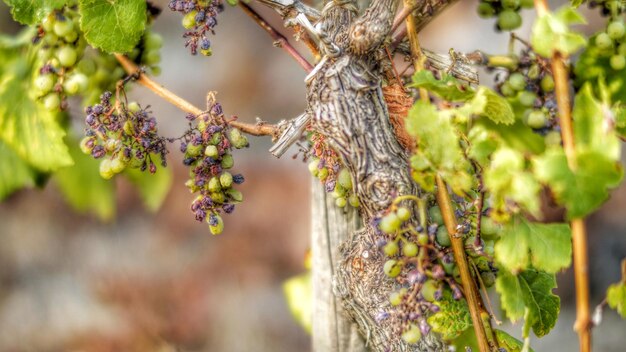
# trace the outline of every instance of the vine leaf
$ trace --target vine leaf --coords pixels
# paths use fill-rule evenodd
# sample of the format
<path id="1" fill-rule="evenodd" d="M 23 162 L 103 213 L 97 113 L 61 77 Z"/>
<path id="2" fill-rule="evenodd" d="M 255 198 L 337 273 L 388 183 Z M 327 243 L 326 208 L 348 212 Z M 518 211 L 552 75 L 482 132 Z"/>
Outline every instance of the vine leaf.
<path id="1" fill-rule="evenodd" d="M 79 11 L 81 15 L 80 26 L 88 43 L 94 47 L 99 48 L 109 53 L 117 52 L 122 53 L 130 52 L 136 45 L 140 39 L 145 28 L 147 17 L 146 0 L 79 0 Z"/>
<path id="2" fill-rule="evenodd" d="M 509 103 L 501 96 L 487 87 L 481 86 L 478 90 L 472 102 L 479 100 L 484 100 L 484 104 L 479 114 L 486 117 L 497 124 L 509 125 L 515 123 L 515 115 Z"/>
<path id="3" fill-rule="evenodd" d="M 126 169 L 125 174 L 128 179 L 138 190 L 145 206 L 151 211 L 155 211 L 158 210 L 168 193 L 171 187 L 173 176 L 171 168 L 167 168 L 159 166 L 158 164 L 156 173 L 152 174 L 136 169 L 130 168 Z M 152 155 L 154 159 L 156 156 Z"/>
<path id="4" fill-rule="evenodd" d="M 535 174 L 539 180 L 549 185 L 558 203 L 564 205 L 567 209 L 568 218 L 584 217 L 599 207 L 608 197 L 608 189 L 617 186 L 622 178 L 623 172 L 619 164 L 607 158 L 605 154 L 592 151 L 577 153 L 576 158 L 578 166 L 575 173 L 569 168 L 566 157 L 563 151 L 559 149 L 553 149 L 534 159 L 533 166 Z"/>
<path id="5" fill-rule="evenodd" d="M 35 59 L 29 54 L 26 59 L 18 55 L 6 64 L 11 67 L 5 70 L 0 78 L 0 139 L 20 156 L 24 160 L 37 169 L 43 171 L 53 171 L 73 163 L 63 139 L 65 132 L 58 123 L 55 114 L 50 112 L 37 103 L 31 94 L 33 90 L 31 86 L 32 77 L 35 72 L 34 67 Z"/>
<path id="6" fill-rule="evenodd" d="M 617 284 L 610 285 L 607 291 L 607 302 L 610 307 L 614 309 L 624 318 L 626 318 L 626 283 L 619 283 Z"/>
<path id="7" fill-rule="evenodd" d="M 54 174 L 53 179 L 56 183 L 63 194 L 65 199 L 75 210 L 85 212 L 87 211 L 95 213 L 101 220 L 111 220 L 115 214 L 115 191 L 113 181 L 103 179 L 99 174 L 99 161 L 81 152 L 78 147 L 78 142 L 72 139 L 69 144 L 70 146 L 70 154 L 75 162 L 72 166 L 60 169 Z"/>
<path id="8" fill-rule="evenodd" d="M 572 32 L 568 27 L 573 24 L 582 24 L 586 23 L 584 17 L 570 7 L 565 6 L 556 12 L 545 14 L 537 19 L 533 25 L 531 37 L 531 43 L 534 50 L 540 55 L 547 57 L 551 57 L 556 51 L 564 54 L 569 55 L 586 46 L 586 38 L 580 34 Z"/>
<path id="9" fill-rule="evenodd" d="M 294 318 L 302 328 L 310 334 L 312 330 L 312 309 L 313 305 L 312 288 L 312 281 L 310 271 L 305 273 L 292 277 L 283 282 L 282 288 L 289 310 Z"/>
<path id="10" fill-rule="evenodd" d="M 456 300 L 453 298 L 450 292 L 446 290 L 441 300 L 434 303 L 440 308 L 440 311 L 432 315 L 428 318 L 428 322 L 434 331 L 440 334 L 444 340 L 453 340 L 457 338 L 466 330 L 471 327 L 472 323 L 467 303 L 465 299 Z"/>
<path id="11" fill-rule="evenodd" d="M 35 183 L 35 171 L 4 143 L 0 139 L 0 200 L 2 200 L 16 190 L 26 187 L 32 187 Z"/>
<path id="12" fill-rule="evenodd" d="M 530 222 L 523 218 L 518 216 L 508 223 L 503 230 L 500 238 L 495 247 L 496 260 L 509 271 L 516 273 L 530 266 L 550 273 L 554 273 L 569 266 L 571 262 L 572 249 L 571 244 L 571 232 L 568 224 L 556 223 L 547 224 Z"/>
<path id="13" fill-rule="evenodd" d="M 504 348 L 506 352 L 521 352 L 523 349 L 523 342 L 520 341 L 506 332 L 495 328 L 493 331 L 499 347 Z M 471 328 L 467 328 L 459 337 L 452 341 L 451 345 L 455 347 L 457 351 L 465 351 L 469 347 L 473 351 L 478 351 L 480 347 L 478 347 L 474 330 Z M 527 352 L 534 352 L 533 348 L 529 348 Z"/>
<path id="14" fill-rule="evenodd" d="M 11 13 L 14 19 L 19 22 L 26 25 L 33 25 L 42 21 L 52 10 L 60 8 L 65 5 L 66 0 L 3 0 L 7 5 L 11 7 Z"/>
<path id="15" fill-rule="evenodd" d="M 525 336 L 531 326 L 536 336 L 541 337 L 547 334 L 554 326 L 556 322 L 560 308 L 560 298 L 551 292 L 556 286 L 556 280 L 554 275 L 541 271 L 530 269 L 515 275 L 503 268 L 499 273 L 496 283 L 496 289 L 501 297 L 502 308 L 504 309 L 510 320 L 515 321 L 522 317 L 526 319 L 524 328 Z"/>
<path id="16" fill-rule="evenodd" d="M 452 76 L 444 73 L 441 79 L 435 78 L 432 72 L 427 70 L 421 70 L 414 73 L 412 87 L 423 88 L 439 96 L 445 100 L 452 101 L 467 101 L 473 98 L 475 94 L 474 90 L 468 86 L 461 83 Z"/>
<path id="17" fill-rule="evenodd" d="M 575 74 L 575 85 L 580 88 L 587 82 L 591 82 L 593 87 L 599 87 L 599 81 L 606 80 L 606 88 L 610 94 L 613 101 L 621 101 L 626 94 L 626 78 L 621 70 L 614 70 L 610 64 L 610 56 L 606 56 L 601 49 L 594 45 L 590 45 L 582 52 L 576 63 L 573 70 Z M 595 41 L 596 35 L 588 40 Z"/>

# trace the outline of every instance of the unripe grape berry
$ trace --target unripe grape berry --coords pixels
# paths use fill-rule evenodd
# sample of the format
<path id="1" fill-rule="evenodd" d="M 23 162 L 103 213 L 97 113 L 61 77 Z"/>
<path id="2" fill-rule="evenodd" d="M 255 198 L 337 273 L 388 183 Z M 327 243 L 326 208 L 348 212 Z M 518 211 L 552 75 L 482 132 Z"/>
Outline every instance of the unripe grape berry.
<path id="1" fill-rule="evenodd" d="M 53 30 L 56 35 L 60 37 L 63 37 L 67 35 L 72 31 L 74 30 L 74 24 L 72 21 L 68 20 L 62 21 L 58 20 L 54 22 L 53 29 Z"/>
<path id="2" fill-rule="evenodd" d="M 234 160 L 232 156 L 233 155 L 227 154 L 222 157 L 221 165 L 223 169 L 229 169 L 233 167 L 234 165 Z"/>
<path id="3" fill-rule="evenodd" d="M 133 101 L 127 105 L 127 107 L 128 111 L 134 114 L 135 114 L 142 110 L 141 109 L 140 105 L 137 102 Z"/>
<path id="4" fill-rule="evenodd" d="M 547 120 L 546 115 L 543 111 L 539 110 L 533 110 L 528 116 L 527 125 L 532 128 L 537 129 L 545 127 Z"/>
<path id="5" fill-rule="evenodd" d="M 39 75 L 35 80 L 34 84 L 36 89 L 39 94 L 40 95 L 44 95 L 51 91 L 54 85 L 55 80 L 52 74 L 44 74 L 43 75 Z"/>
<path id="6" fill-rule="evenodd" d="M 495 14 L 495 10 L 492 5 L 486 2 L 480 2 L 478 6 L 477 11 L 478 15 L 482 18 L 489 18 L 494 16 Z"/>
<path id="7" fill-rule="evenodd" d="M 360 206 L 360 202 L 358 197 L 356 194 L 352 194 L 348 197 L 348 201 L 351 206 L 356 208 Z"/>
<path id="8" fill-rule="evenodd" d="M 342 168 L 339 172 L 337 178 L 337 183 L 343 187 L 344 188 L 348 190 L 352 189 L 352 179 L 348 169 L 346 168 Z"/>
<path id="9" fill-rule="evenodd" d="M 220 175 L 219 179 L 221 186 L 225 188 L 229 188 L 232 184 L 233 183 L 233 179 L 232 174 L 228 173 L 230 172 L 225 172 Z"/>
<path id="10" fill-rule="evenodd" d="M 526 88 L 526 83 L 524 75 L 518 72 L 515 72 L 510 75 L 508 79 L 508 82 L 511 87 L 512 88 L 517 91 L 522 91 Z"/>
<path id="11" fill-rule="evenodd" d="M 542 79 L 540 85 L 541 85 L 541 89 L 545 92 L 551 92 L 553 91 L 555 87 L 555 83 L 553 77 L 549 75 L 545 75 Z"/>
<path id="12" fill-rule="evenodd" d="M 381 231 L 385 233 L 390 234 L 395 233 L 399 228 L 402 222 L 395 213 L 391 212 L 383 217 L 380 222 L 379 226 Z"/>
<path id="13" fill-rule="evenodd" d="M 60 107 L 61 103 L 61 101 L 58 95 L 54 93 L 53 93 L 46 95 L 43 100 L 43 104 L 46 110 L 53 112 L 58 111 Z"/>
<path id="14" fill-rule="evenodd" d="M 145 42 L 145 48 L 149 50 L 157 50 L 161 48 L 163 43 L 163 40 L 162 36 L 157 33 L 151 32 L 149 32 L 146 37 Z"/>
<path id="15" fill-rule="evenodd" d="M 621 43 L 623 44 L 620 44 L 617 50 L 618 54 L 624 56 L 626 56 L 626 43 Z"/>
<path id="16" fill-rule="evenodd" d="M 347 199 L 344 197 L 338 197 L 335 201 L 336 206 L 340 208 L 344 208 L 347 204 Z"/>
<path id="17" fill-rule="evenodd" d="M 626 27 L 622 21 L 615 21 L 611 23 L 610 23 L 607 28 L 607 33 L 609 37 L 615 40 L 622 38 L 626 32 Z"/>
<path id="18" fill-rule="evenodd" d="M 314 159 L 308 164 L 308 168 L 311 174 L 316 178 L 319 172 L 318 165 L 319 167 L 319 159 Z"/>
<path id="19" fill-rule="evenodd" d="M 320 169 L 319 168 L 317 177 L 322 181 L 323 181 L 328 177 L 329 171 L 326 167 Z"/>
<path id="20" fill-rule="evenodd" d="M 624 69 L 625 66 L 626 68 L 626 57 L 622 55 L 613 55 L 610 59 L 610 64 L 611 68 L 617 71 Z"/>
<path id="21" fill-rule="evenodd" d="M 410 242 L 406 242 L 408 243 L 405 243 L 402 249 L 403 255 L 407 257 L 413 257 L 417 256 L 418 252 L 418 246 L 414 243 Z"/>
<path id="22" fill-rule="evenodd" d="M 423 246 L 428 244 L 429 243 L 429 239 L 428 235 L 422 233 L 418 235 L 417 240 L 418 244 Z"/>
<path id="23" fill-rule="evenodd" d="M 212 214 L 211 216 L 207 216 L 207 221 L 209 224 L 209 228 L 212 235 L 218 235 L 222 233 L 224 228 L 223 220 L 222 219 L 220 215 L 216 214 Z M 215 224 L 213 225 L 212 226 L 210 218 L 217 219 Z"/>
<path id="24" fill-rule="evenodd" d="M 111 179 L 114 175 L 114 173 L 111 168 L 111 160 L 107 158 L 105 158 L 100 162 L 99 169 L 100 176 L 105 179 Z"/>
<path id="25" fill-rule="evenodd" d="M 390 241 L 383 247 L 383 251 L 388 257 L 392 257 L 396 255 L 399 251 L 399 247 L 397 243 L 394 241 Z"/>
<path id="26" fill-rule="evenodd" d="M 518 98 L 519 101 L 521 105 L 528 107 L 530 107 L 534 105 L 536 98 L 537 100 L 537 96 L 535 93 L 528 91 L 523 91 L 519 93 Z"/>
<path id="27" fill-rule="evenodd" d="M 210 179 L 208 184 L 208 188 L 210 192 L 219 192 L 221 189 L 221 184 L 219 178 L 216 176 L 215 176 Z"/>
<path id="28" fill-rule="evenodd" d="M 209 145 L 205 148 L 204 155 L 208 157 L 214 158 L 218 157 L 218 150 L 216 146 L 212 145 Z"/>
<path id="29" fill-rule="evenodd" d="M 429 208 L 428 212 L 431 220 L 432 220 L 432 222 L 437 224 L 441 224 L 443 223 L 443 219 L 440 208 L 438 206 L 434 206 L 430 208 Z"/>
<path id="30" fill-rule="evenodd" d="M 423 297 L 427 302 L 431 302 L 435 301 L 435 292 L 437 291 L 438 287 L 435 281 L 431 279 L 427 279 L 424 283 L 420 291 Z"/>
<path id="31" fill-rule="evenodd" d="M 487 216 L 482 216 L 481 219 L 481 235 L 483 236 L 490 237 L 490 238 L 497 235 L 500 230 L 500 226 L 490 218 Z"/>
<path id="32" fill-rule="evenodd" d="M 240 149 L 248 146 L 250 144 L 249 143 L 246 136 L 241 133 L 239 129 L 233 128 L 229 130 L 229 139 L 234 148 Z"/>
<path id="33" fill-rule="evenodd" d="M 105 141 L 104 147 L 107 152 L 112 152 L 118 149 L 118 148 L 121 144 L 122 143 L 118 140 L 114 139 L 109 139 Z"/>
<path id="34" fill-rule="evenodd" d="M 126 165 L 119 157 L 112 159 L 110 165 L 111 171 L 115 174 L 117 174 L 121 172 L 125 169 Z"/>
<path id="35" fill-rule="evenodd" d="M 402 338 L 406 343 L 411 344 L 415 344 L 420 341 L 421 337 L 421 332 L 419 328 L 416 324 L 410 324 L 408 330 L 402 333 Z"/>
<path id="36" fill-rule="evenodd" d="M 90 155 L 95 145 L 95 138 L 93 137 L 84 137 L 80 142 L 80 147 L 81 151 L 85 154 Z"/>
<path id="37" fill-rule="evenodd" d="M 601 49 L 608 49 L 612 47 L 613 45 L 613 41 L 610 36 L 606 33 L 602 32 L 596 36 L 595 41 L 596 46 Z"/>
<path id="38" fill-rule="evenodd" d="M 63 85 L 64 91 L 69 95 L 74 95 L 83 92 L 87 89 L 88 81 L 86 76 L 80 73 L 76 73 L 71 76 L 67 78 Z"/>
<path id="39" fill-rule="evenodd" d="M 134 135 L 134 130 L 133 123 L 129 120 L 124 123 L 123 128 L 124 133 L 125 133 L 128 135 Z"/>
<path id="40" fill-rule="evenodd" d="M 504 9 L 509 9 L 514 10 L 520 7 L 520 0 L 501 0 L 501 3 Z"/>
<path id="41" fill-rule="evenodd" d="M 547 133 L 545 137 L 544 138 L 546 146 L 560 146 L 562 141 L 560 133 L 556 131 L 552 131 L 548 133 Z"/>
<path id="42" fill-rule="evenodd" d="M 402 268 L 402 264 L 400 263 L 396 260 L 390 259 L 392 260 L 388 260 L 384 263 L 383 270 L 384 272 L 388 277 L 393 278 L 397 277 L 401 272 Z"/>
<path id="43" fill-rule="evenodd" d="M 237 202 L 242 202 L 243 200 L 243 194 L 239 191 L 232 188 L 226 191 L 227 195 L 233 200 Z"/>
<path id="44" fill-rule="evenodd" d="M 484 272 L 480 273 L 483 284 L 488 288 L 494 285 L 496 280 L 496 275 L 492 272 Z"/>
<path id="45" fill-rule="evenodd" d="M 42 23 L 42 27 L 45 32 L 50 32 L 54 30 L 54 24 L 56 21 L 56 16 L 55 16 L 52 14 L 51 14 L 44 19 Z"/>
<path id="46" fill-rule="evenodd" d="M 520 6 L 523 8 L 533 8 L 534 6 L 534 0 L 520 0 Z"/>
<path id="47" fill-rule="evenodd" d="M 182 22 L 183 27 L 187 29 L 191 29 L 195 27 L 197 23 L 195 18 L 197 14 L 197 10 L 195 10 L 188 13 L 183 17 Z"/>
<path id="48" fill-rule="evenodd" d="M 391 293 L 389 297 L 389 301 L 392 306 L 397 306 L 401 304 L 403 299 L 407 292 L 405 288 L 402 289 Z"/>
<path id="49" fill-rule="evenodd" d="M 151 50 L 153 51 L 148 51 L 143 60 L 146 65 L 150 66 L 159 64 L 161 60 L 161 56 L 159 52 L 155 50 Z"/>
<path id="50" fill-rule="evenodd" d="M 396 213 L 399 219 L 403 222 L 404 222 L 410 219 L 411 215 L 411 213 L 409 209 L 405 207 L 399 207 L 396 211 Z"/>
<path id="51" fill-rule="evenodd" d="M 451 241 L 450 236 L 445 226 L 440 226 L 437 230 L 436 236 L 436 240 L 439 245 L 443 247 L 448 247 L 451 245 Z"/>
<path id="52" fill-rule="evenodd" d="M 520 15 L 516 11 L 512 10 L 503 10 L 498 16 L 498 26 L 503 30 L 512 30 L 516 29 L 520 27 L 522 23 L 522 19 Z"/>
<path id="53" fill-rule="evenodd" d="M 64 67 L 69 67 L 73 66 L 76 62 L 77 58 L 77 53 L 75 49 L 69 46 L 64 46 L 59 49 L 58 49 L 56 53 L 56 57 L 59 61 L 59 64 Z"/>
<path id="54" fill-rule="evenodd" d="M 74 43 L 78 38 L 78 34 L 76 31 L 72 31 L 67 34 L 68 35 L 63 36 L 63 40 L 67 43 Z"/>
<path id="55" fill-rule="evenodd" d="M 224 193 L 220 192 L 212 192 L 210 195 L 211 200 L 215 203 L 223 204 L 226 199 Z"/>

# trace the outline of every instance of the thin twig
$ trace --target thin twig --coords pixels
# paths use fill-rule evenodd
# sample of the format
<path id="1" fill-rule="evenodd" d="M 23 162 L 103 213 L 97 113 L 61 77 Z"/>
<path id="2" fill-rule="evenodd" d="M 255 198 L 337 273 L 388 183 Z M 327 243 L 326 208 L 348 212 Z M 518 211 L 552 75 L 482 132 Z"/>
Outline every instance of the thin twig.
<path id="1" fill-rule="evenodd" d="M 394 33 L 398 28 L 413 11 L 417 8 L 417 4 L 416 3 L 410 4 L 407 6 L 407 2 L 405 0 L 404 6 L 400 12 L 398 14 L 394 20 L 390 33 Z"/>
<path id="2" fill-rule="evenodd" d="M 201 115 L 204 111 L 198 108 L 189 102 L 178 96 L 151 79 L 143 73 L 140 70 L 131 60 L 120 54 L 114 54 L 117 59 L 128 75 L 136 75 L 137 82 L 150 90 L 157 95 L 185 112 L 197 115 Z M 270 124 L 249 124 L 234 120 L 227 122 L 231 126 L 240 129 L 241 131 L 254 136 L 275 136 L 278 132 L 278 128 Z"/>
<path id="3" fill-rule="evenodd" d="M 576 306 L 577 318 L 573 329 L 579 334 L 580 352 L 591 352 L 591 330 L 592 324 L 590 314 L 587 237 L 584 219 L 578 218 L 571 221 L 576 297 Z M 565 63 L 565 56 L 556 50 L 551 61 L 555 84 L 556 97 L 559 114 L 559 119 L 564 147 L 570 169 L 575 170 L 577 167 L 571 113 L 571 106 L 569 92 L 569 80 Z M 535 0 L 535 7 L 539 17 L 546 15 L 550 12 L 546 0 Z"/>
<path id="4" fill-rule="evenodd" d="M 310 72 L 313 68 L 313 66 L 291 45 L 285 37 L 274 28 L 252 8 L 244 2 L 240 1 L 239 4 L 245 13 L 249 16 L 262 28 L 274 39 L 274 45 L 284 50 L 293 58 L 297 61 L 299 65 L 305 69 L 305 71 Z"/>

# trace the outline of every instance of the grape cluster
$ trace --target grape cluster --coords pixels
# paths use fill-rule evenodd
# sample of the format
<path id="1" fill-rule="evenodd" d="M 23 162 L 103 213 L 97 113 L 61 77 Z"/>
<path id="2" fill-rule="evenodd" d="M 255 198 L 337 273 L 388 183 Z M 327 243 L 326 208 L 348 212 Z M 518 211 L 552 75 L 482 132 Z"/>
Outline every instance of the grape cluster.
<path id="1" fill-rule="evenodd" d="M 617 0 L 593 0 L 588 2 L 588 7 L 592 9 L 599 8 L 603 16 L 610 16 L 615 17 L 621 14 L 626 11 L 626 5 L 623 1 Z"/>
<path id="2" fill-rule="evenodd" d="M 546 136 L 546 142 L 551 145 L 560 145 L 560 137 L 559 128 L 556 116 L 558 110 L 554 91 L 555 83 L 548 64 L 528 48 L 521 53 L 516 69 L 508 71 L 506 75 L 497 77 L 497 88 L 501 94 L 508 98 L 514 108 L 522 117 L 525 124 L 539 133 Z"/>
<path id="3" fill-rule="evenodd" d="M 183 163 L 190 168 L 190 179 L 185 183 L 192 193 L 199 193 L 191 205 L 191 210 L 198 221 L 206 221 L 212 234 L 217 235 L 223 231 L 223 221 L 220 215 L 221 212 L 230 213 L 234 210 L 236 204 L 240 203 L 243 199 L 242 193 L 233 186 L 243 183 L 245 178 L 240 174 L 233 175 L 228 170 L 232 168 L 234 164 L 232 153 L 232 148 L 240 149 L 249 146 L 248 140 L 238 129 L 230 127 L 226 122 L 221 105 L 217 103 L 211 103 L 209 112 L 197 116 L 190 114 L 187 119 L 195 122 L 191 129 L 185 134 L 181 143 L 181 151 L 185 153 Z"/>
<path id="4" fill-rule="evenodd" d="M 81 150 L 97 159 L 103 159 L 100 163 L 100 174 L 103 178 L 108 179 L 121 172 L 127 167 L 138 168 L 142 171 L 148 169 L 150 173 L 155 173 L 157 169 L 153 159 L 158 156 L 162 165 L 166 167 L 166 139 L 157 135 L 157 122 L 150 112 L 135 102 L 126 105 L 118 101 L 112 104 L 112 94 L 108 91 L 100 96 L 100 103 L 86 108 L 86 136 L 80 143 Z"/>
<path id="5" fill-rule="evenodd" d="M 86 43 L 79 29 L 79 16 L 75 8 L 67 6 L 61 10 L 54 11 L 46 17 L 38 29 L 38 33 L 34 41 L 41 42 L 41 48 L 38 52 L 38 56 L 42 64 L 34 81 L 35 92 L 47 110 L 54 111 L 67 108 L 66 97 L 84 92 L 88 85 L 88 80 L 85 74 L 74 69 L 77 62 L 81 58 L 86 47 Z"/>
<path id="6" fill-rule="evenodd" d="M 309 170 L 313 176 L 319 179 L 324 185 L 326 192 L 330 192 L 334 199 L 337 206 L 344 209 L 348 204 L 355 208 L 360 206 L 358 196 L 354 193 L 352 178 L 348 169 L 342 166 L 338 156 L 332 149 L 325 145 L 323 135 L 315 134 L 310 138 L 313 145 L 313 157 L 308 166 Z"/>
<path id="7" fill-rule="evenodd" d="M 171 10 L 184 14 L 182 22 L 183 27 L 188 30 L 182 35 L 186 39 L 185 46 L 190 48 L 191 54 L 196 55 L 199 50 L 202 55 L 209 56 L 212 54 L 211 43 L 207 36 L 208 33 L 215 34 L 214 29 L 217 24 L 217 14 L 223 11 L 223 5 L 221 0 L 170 0 L 168 6 Z"/>
<path id="8" fill-rule="evenodd" d="M 534 4 L 534 0 L 481 0 L 478 6 L 477 11 L 480 17 L 485 18 L 497 17 L 496 29 L 501 30 L 510 31 L 519 28 L 522 23 L 522 18 L 519 12 L 522 8 L 533 8 Z"/>
<path id="9" fill-rule="evenodd" d="M 622 71 L 626 66 L 626 26 L 623 19 L 617 18 L 610 21 L 607 26 L 606 30 L 597 34 L 593 43 L 599 50 L 599 56 L 609 58 L 609 62 L 612 69 L 616 71 Z"/>
<path id="10" fill-rule="evenodd" d="M 416 226 L 410 222 L 413 210 L 406 206 L 398 205 L 398 198 L 387 214 L 375 220 L 382 236 L 379 245 L 384 255 L 388 258 L 383 267 L 384 273 L 401 285 L 389 296 L 390 310 L 381 312 L 377 319 L 395 318 L 394 322 L 398 322 L 397 329 L 406 343 L 415 343 L 424 335 L 429 333 L 430 327 L 426 320 L 430 314 L 437 313 L 440 309 L 437 303 L 448 294 L 456 301 L 462 298 L 460 273 L 450 247 L 451 243 L 450 236 L 443 223 L 443 219 L 439 207 L 432 203 L 426 211 L 427 202 L 420 200 L 419 209 L 420 224 Z M 495 283 L 495 270 L 493 260 L 493 244 L 500 228 L 486 216 L 482 215 L 481 235 L 477 235 L 476 212 L 471 203 L 461 200 L 456 203 L 455 214 L 460 221 L 456 236 L 463 236 L 468 257 L 479 270 L 482 281 L 487 288 Z"/>

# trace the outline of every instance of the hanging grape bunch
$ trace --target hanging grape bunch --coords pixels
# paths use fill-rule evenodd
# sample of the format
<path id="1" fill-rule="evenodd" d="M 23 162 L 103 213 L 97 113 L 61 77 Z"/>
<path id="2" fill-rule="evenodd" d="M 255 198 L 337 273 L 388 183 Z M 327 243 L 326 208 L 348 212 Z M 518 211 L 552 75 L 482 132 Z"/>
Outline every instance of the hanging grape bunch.
<path id="1" fill-rule="evenodd" d="M 41 43 L 41 49 L 37 53 L 42 64 L 34 82 L 37 97 L 41 100 L 45 108 L 50 111 L 56 111 L 67 108 L 66 97 L 84 92 L 88 85 L 87 75 L 74 69 L 75 65 L 82 56 L 86 46 L 85 41 L 79 30 L 79 17 L 74 2 L 73 6 L 68 5 L 57 11 L 54 11 L 47 16 L 39 27 L 37 37 L 33 40 Z"/>
<path id="2" fill-rule="evenodd" d="M 588 7 L 592 9 L 599 8 L 603 16 L 615 17 L 623 13 L 626 9 L 626 5 L 623 1 L 615 0 L 593 0 L 588 2 Z"/>
<path id="3" fill-rule="evenodd" d="M 522 23 L 522 18 L 519 12 L 524 8 L 532 9 L 534 5 L 534 0 L 481 0 L 478 6 L 477 11 L 479 15 L 484 18 L 488 18 L 497 17 L 496 29 L 500 30 L 509 31 L 514 30 L 520 27 Z"/>
<path id="4" fill-rule="evenodd" d="M 155 173 L 157 169 L 154 159 L 158 157 L 163 167 L 167 165 L 165 156 L 168 152 L 166 148 L 166 139 L 157 135 L 156 120 L 147 109 L 141 107 L 135 101 L 126 105 L 119 101 L 113 103 L 111 92 L 104 92 L 101 97 L 100 103 L 86 108 L 86 137 L 82 140 L 80 145 L 83 152 L 92 156 L 97 159 L 102 159 L 100 163 L 100 175 L 108 180 L 128 167 L 138 168 L 142 171 L 149 170 L 150 173 Z"/>
<path id="5" fill-rule="evenodd" d="M 199 50 L 201 54 L 208 56 L 212 55 L 211 43 L 208 37 L 208 33 L 215 34 L 214 28 L 217 24 L 217 14 L 223 11 L 223 5 L 221 0 L 171 0 L 168 5 L 171 10 L 184 14 L 182 22 L 183 27 L 188 30 L 182 35 L 186 39 L 185 46 L 190 48 L 190 52 L 195 56 Z"/>
<path id="6" fill-rule="evenodd" d="M 217 235 L 223 231 L 223 221 L 220 212 L 229 213 L 233 212 L 236 204 L 240 203 L 243 199 L 241 192 L 235 189 L 234 185 L 244 183 L 244 177 L 240 174 L 233 175 L 228 170 L 233 167 L 234 161 L 231 152 L 233 147 L 239 149 L 249 146 L 248 140 L 238 129 L 230 127 L 225 120 L 221 105 L 216 102 L 213 95 L 209 94 L 208 112 L 197 116 L 190 114 L 187 118 L 196 123 L 186 132 L 181 143 L 181 151 L 185 153 L 183 163 L 190 168 L 190 179 L 185 183 L 192 193 L 199 193 L 191 205 L 191 210 L 198 221 L 206 221 L 212 234 Z"/>
<path id="7" fill-rule="evenodd" d="M 610 66 L 614 71 L 622 71 L 626 66 L 626 26 L 622 18 L 616 17 L 609 22 L 606 30 L 597 34 L 592 44 L 598 49 L 598 55 L 603 58 L 608 58 Z"/>

